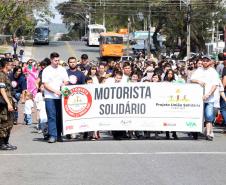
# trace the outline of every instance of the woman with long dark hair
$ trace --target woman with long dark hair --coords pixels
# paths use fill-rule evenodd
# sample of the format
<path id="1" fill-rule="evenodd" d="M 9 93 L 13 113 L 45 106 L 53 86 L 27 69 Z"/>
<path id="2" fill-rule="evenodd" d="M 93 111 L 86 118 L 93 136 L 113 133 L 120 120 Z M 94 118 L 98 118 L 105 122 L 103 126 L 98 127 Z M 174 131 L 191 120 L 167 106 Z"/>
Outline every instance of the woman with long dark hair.
<path id="1" fill-rule="evenodd" d="M 175 81 L 175 74 L 173 70 L 172 69 L 168 69 L 170 70 L 167 70 L 165 76 L 164 75 L 164 80 L 163 81 L 167 82 L 171 82 Z"/>
<path id="2" fill-rule="evenodd" d="M 87 77 L 91 77 L 93 79 L 93 83 L 95 84 L 99 84 L 99 82 L 97 68 L 96 66 L 93 66 L 88 70 Z"/>
<path id="3" fill-rule="evenodd" d="M 164 81 L 167 82 L 175 82 L 176 81 L 175 78 L 175 74 L 173 70 L 172 69 L 168 69 L 170 70 L 167 70 L 165 76 L 164 77 Z M 178 139 L 178 137 L 175 131 L 173 131 L 172 137 L 176 140 Z M 166 139 L 170 139 L 170 136 L 169 131 L 166 131 Z"/>
<path id="4" fill-rule="evenodd" d="M 14 72 L 10 73 L 9 78 L 11 80 L 12 92 L 13 100 L 15 104 L 15 109 L 16 109 L 14 113 L 14 124 L 17 124 L 18 113 L 17 108 L 18 103 L 21 99 L 21 103 L 25 103 L 25 93 L 27 89 L 27 83 L 25 75 L 22 72 L 22 67 L 18 66 L 16 66 L 13 70 L 13 71 Z"/>

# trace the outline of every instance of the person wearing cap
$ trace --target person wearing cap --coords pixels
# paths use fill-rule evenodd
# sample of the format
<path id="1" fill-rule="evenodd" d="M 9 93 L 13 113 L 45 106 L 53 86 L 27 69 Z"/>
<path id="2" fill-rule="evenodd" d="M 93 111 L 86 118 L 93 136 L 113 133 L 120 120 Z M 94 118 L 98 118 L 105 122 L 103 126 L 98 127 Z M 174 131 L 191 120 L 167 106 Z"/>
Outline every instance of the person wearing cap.
<path id="1" fill-rule="evenodd" d="M 4 100 L 5 104 L 1 104 L 0 109 L 0 150 L 15 150 L 18 148 L 17 147 L 10 144 L 9 145 L 9 141 L 11 130 L 13 126 L 13 116 L 12 112 L 14 111 L 12 98 L 11 89 L 11 82 L 9 78 L 8 77 L 8 73 L 11 69 L 11 66 L 6 59 L 2 59 L 0 63 L 1 63 L 0 80 L 0 95 L 2 100 Z"/>
<path id="2" fill-rule="evenodd" d="M 218 74 L 215 69 L 211 67 L 212 63 L 210 58 L 207 56 L 203 56 L 202 58 L 203 62 L 203 66 L 202 68 L 198 68 L 192 75 L 191 77 L 191 81 L 192 83 L 196 83 L 200 85 L 204 88 L 204 94 L 203 98 L 204 102 L 204 115 L 206 126 L 206 131 L 207 131 L 206 135 L 206 139 L 210 141 L 214 140 L 213 139 L 213 137 L 211 136 L 213 128 L 213 126 L 212 125 L 215 118 L 214 109 L 214 93 L 219 83 L 219 79 Z"/>
<path id="3" fill-rule="evenodd" d="M 88 56 L 87 54 L 82 54 L 81 57 L 81 61 L 79 65 L 77 66 L 81 69 L 86 69 L 83 71 L 86 76 L 91 67 L 89 63 Z"/>

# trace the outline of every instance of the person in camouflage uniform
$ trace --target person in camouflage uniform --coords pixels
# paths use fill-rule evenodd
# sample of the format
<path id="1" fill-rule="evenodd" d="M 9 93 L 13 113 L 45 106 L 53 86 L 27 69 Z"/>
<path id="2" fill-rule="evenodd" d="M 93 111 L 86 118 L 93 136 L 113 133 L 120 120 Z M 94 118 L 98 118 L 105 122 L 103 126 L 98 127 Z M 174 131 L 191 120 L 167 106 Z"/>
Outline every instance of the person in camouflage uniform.
<path id="1" fill-rule="evenodd" d="M 11 93 L 11 83 L 8 77 L 8 73 L 11 69 L 11 65 L 5 59 L 1 59 L 0 64 L 1 68 L 0 73 L 0 97 L 1 95 L 7 104 L 6 106 L 1 106 L 0 109 L 0 150 L 15 150 L 18 148 L 17 147 L 10 144 L 9 143 L 9 139 L 11 130 L 13 126 L 13 116 L 12 112 L 14 111 Z"/>

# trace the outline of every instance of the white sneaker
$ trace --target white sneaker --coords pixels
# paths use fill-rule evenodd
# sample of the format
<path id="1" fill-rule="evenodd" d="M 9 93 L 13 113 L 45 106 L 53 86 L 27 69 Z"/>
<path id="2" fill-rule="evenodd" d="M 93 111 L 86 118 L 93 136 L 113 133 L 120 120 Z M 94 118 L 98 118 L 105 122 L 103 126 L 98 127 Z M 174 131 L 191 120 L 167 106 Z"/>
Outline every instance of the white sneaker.
<path id="1" fill-rule="evenodd" d="M 214 135 L 213 130 L 210 134 L 211 137 L 214 138 Z"/>
<path id="2" fill-rule="evenodd" d="M 38 129 L 38 134 L 41 134 L 42 132 L 41 128 L 39 131 Z"/>
<path id="3" fill-rule="evenodd" d="M 75 139 L 76 138 L 76 134 L 75 133 L 70 135 L 71 139 Z"/>

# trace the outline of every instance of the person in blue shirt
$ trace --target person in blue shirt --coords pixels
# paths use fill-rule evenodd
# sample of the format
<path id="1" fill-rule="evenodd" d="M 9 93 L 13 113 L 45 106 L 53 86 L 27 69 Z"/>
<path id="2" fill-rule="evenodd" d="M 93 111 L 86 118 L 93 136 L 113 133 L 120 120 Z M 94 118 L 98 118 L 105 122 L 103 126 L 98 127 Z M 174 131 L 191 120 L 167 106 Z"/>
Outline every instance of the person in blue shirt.
<path id="1" fill-rule="evenodd" d="M 67 85 L 78 85 L 85 84 L 86 76 L 85 77 L 84 73 L 77 69 L 77 61 L 75 57 L 69 57 L 68 59 L 68 63 L 69 69 L 67 69 L 67 71 L 69 79 L 69 84 Z M 69 134 L 65 136 L 69 139 L 72 139 L 76 137 L 75 134 Z M 86 133 L 85 136 L 87 135 Z"/>
<path id="2" fill-rule="evenodd" d="M 76 85 L 85 84 L 85 78 L 86 78 L 83 72 L 82 72 L 78 70 L 77 69 L 77 61 L 75 57 L 72 57 L 68 58 L 68 63 L 69 69 L 67 69 L 67 71 L 69 78 L 69 85 Z"/>

